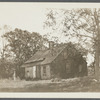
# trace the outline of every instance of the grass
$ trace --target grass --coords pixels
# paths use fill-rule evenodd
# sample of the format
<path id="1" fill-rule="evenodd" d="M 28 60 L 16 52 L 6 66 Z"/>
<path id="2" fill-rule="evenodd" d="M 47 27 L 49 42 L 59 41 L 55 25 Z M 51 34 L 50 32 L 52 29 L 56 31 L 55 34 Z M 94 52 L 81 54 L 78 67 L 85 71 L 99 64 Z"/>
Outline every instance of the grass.
<path id="1" fill-rule="evenodd" d="M 94 77 L 88 76 L 87 77 L 79 78 L 65 79 L 59 80 L 61 81 L 56 81 L 52 82 L 51 80 L 45 80 L 31 81 L 19 80 L 15 81 L 11 80 L 0 80 L 0 92 L 100 92 L 100 82 L 98 82 L 94 81 Z"/>

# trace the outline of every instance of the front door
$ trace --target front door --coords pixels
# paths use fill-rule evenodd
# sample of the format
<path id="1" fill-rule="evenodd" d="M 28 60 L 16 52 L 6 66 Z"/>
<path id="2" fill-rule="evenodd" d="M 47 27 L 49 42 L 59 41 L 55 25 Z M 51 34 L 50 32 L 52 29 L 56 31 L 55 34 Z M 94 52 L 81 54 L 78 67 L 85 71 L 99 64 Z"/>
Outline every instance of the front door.
<path id="1" fill-rule="evenodd" d="M 36 78 L 36 66 L 33 66 L 33 78 Z"/>

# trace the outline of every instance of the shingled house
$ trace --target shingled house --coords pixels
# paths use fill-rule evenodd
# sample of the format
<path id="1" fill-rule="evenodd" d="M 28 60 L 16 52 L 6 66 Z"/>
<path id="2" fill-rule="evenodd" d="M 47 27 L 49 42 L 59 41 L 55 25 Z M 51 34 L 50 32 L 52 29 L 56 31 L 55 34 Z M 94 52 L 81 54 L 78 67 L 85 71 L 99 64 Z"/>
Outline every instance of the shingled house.
<path id="1" fill-rule="evenodd" d="M 83 57 L 82 56 L 71 43 L 69 43 L 66 45 L 59 46 L 53 47 L 55 46 L 51 43 L 49 46 L 49 49 L 45 50 L 39 50 L 32 56 L 34 57 L 32 57 L 21 66 L 24 68 L 25 68 L 25 76 L 26 78 L 29 77 L 33 79 L 46 79 L 57 78 L 55 77 L 60 78 L 65 78 L 76 77 L 83 76 L 87 75 L 87 64 Z"/>

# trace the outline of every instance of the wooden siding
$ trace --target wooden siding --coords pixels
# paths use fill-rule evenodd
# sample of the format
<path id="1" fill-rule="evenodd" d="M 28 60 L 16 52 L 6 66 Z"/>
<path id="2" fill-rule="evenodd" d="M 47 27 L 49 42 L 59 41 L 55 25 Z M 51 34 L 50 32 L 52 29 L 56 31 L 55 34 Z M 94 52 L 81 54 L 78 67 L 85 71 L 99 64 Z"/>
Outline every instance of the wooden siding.
<path id="1" fill-rule="evenodd" d="M 36 73 L 36 77 L 39 79 L 41 79 L 41 66 L 36 66 L 37 68 Z"/>
<path id="2" fill-rule="evenodd" d="M 52 76 L 51 75 L 52 78 L 59 77 L 61 78 L 65 76 L 65 62 L 64 62 L 62 53 L 59 55 L 58 56 L 51 64 L 51 74 Z"/>
<path id="3" fill-rule="evenodd" d="M 50 79 L 50 75 L 51 77 L 50 72 L 50 65 L 45 65 L 41 66 L 41 79 Z M 43 70 L 44 66 L 46 69 L 46 73 L 44 74 Z"/>
<path id="4" fill-rule="evenodd" d="M 27 78 L 28 77 L 33 78 L 33 67 L 26 67 L 25 70 L 25 77 Z M 29 73 L 29 77 L 28 75 Z"/>
<path id="5" fill-rule="evenodd" d="M 33 79 L 34 77 L 33 78 L 34 70 L 33 72 L 33 67 L 26 67 L 25 70 L 25 77 L 27 78 L 28 77 Z M 40 66 L 36 66 L 36 73 L 35 71 L 36 77 L 35 78 L 40 79 L 41 77 L 41 67 Z M 27 73 L 28 71 L 29 73 Z M 29 74 L 29 76 L 27 75 Z"/>
<path id="6" fill-rule="evenodd" d="M 40 79 L 44 79 L 57 78 L 55 77 L 60 78 L 66 78 L 77 77 L 87 75 L 87 64 L 85 60 L 83 59 L 82 55 L 75 50 L 75 53 L 73 48 L 72 52 L 71 49 L 69 51 L 68 48 L 64 48 L 62 51 L 62 52 L 59 53 L 59 55 L 54 54 L 56 53 L 56 51 L 54 52 L 50 52 L 48 53 L 53 53 L 52 56 L 51 55 L 49 59 L 49 55 L 45 60 L 46 64 L 44 65 L 40 64 L 37 66 L 36 67 L 36 78 Z M 27 71 L 29 71 L 30 77 L 33 78 L 33 70 L 32 68 L 34 67 L 26 67 L 25 70 L 25 76 L 27 76 Z M 53 62 L 50 62 L 50 64 L 46 63 L 50 60 Z M 82 68 L 81 72 L 80 69 L 80 67 L 79 66 L 83 67 Z M 73 55 L 75 56 L 70 56 Z M 45 75 L 44 73 L 45 70 Z M 53 58 L 53 61 L 52 60 Z"/>
<path id="7" fill-rule="evenodd" d="M 63 78 L 75 77 L 87 75 L 87 65 L 88 64 L 84 63 L 84 59 L 81 57 L 77 58 L 76 56 L 76 58 L 74 57 L 68 56 L 67 48 L 65 48 L 51 64 L 51 72 L 52 78 L 56 77 Z M 82 70 L 80 74 L 79 69 L 79 65 L 83 66 L 82 67 Z M 67 56 L 69 57 L 64 57 Z"/>

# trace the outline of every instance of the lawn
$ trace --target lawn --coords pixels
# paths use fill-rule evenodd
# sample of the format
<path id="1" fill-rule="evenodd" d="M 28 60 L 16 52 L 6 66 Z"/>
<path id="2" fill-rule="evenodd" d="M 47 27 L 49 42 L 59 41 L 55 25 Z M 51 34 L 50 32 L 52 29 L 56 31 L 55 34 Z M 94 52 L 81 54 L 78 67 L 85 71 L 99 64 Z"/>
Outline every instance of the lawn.
<path id="1" fill-rule="evenodd" d="M 66 79 L 56 80 L 41 80 L 33 81 L 17 80 L 16 81 L 10 80 L 0 80 L 0 92 L 100 92 L 100 82 L 96 82 L 94 79 L 94 77 L 87 76 L 89 77 L 77 78 Z"/>

